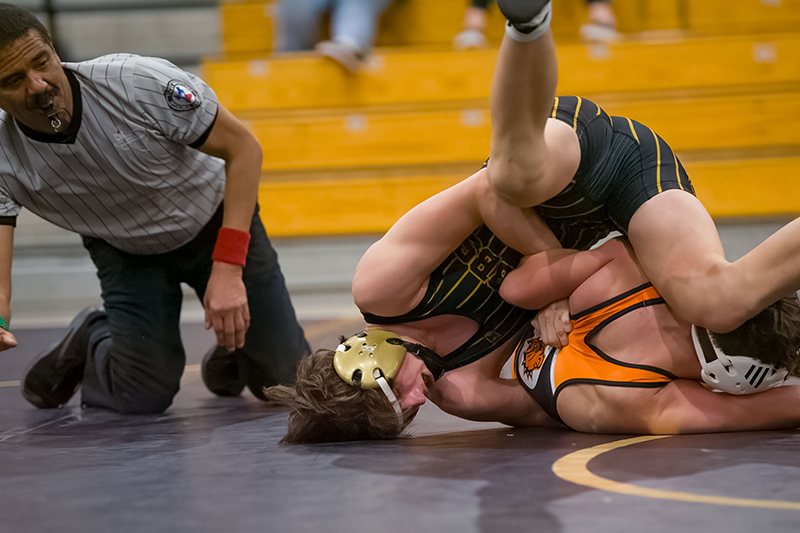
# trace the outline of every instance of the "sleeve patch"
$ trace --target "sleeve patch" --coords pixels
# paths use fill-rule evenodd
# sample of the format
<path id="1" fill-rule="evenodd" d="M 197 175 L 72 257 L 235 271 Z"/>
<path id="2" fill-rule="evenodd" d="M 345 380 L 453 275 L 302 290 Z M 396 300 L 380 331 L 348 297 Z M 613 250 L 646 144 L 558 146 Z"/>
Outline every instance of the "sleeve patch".
<path id="1" fill-rule="evenodd" d="M 185 83 L 179 80 L 171 80 L 168 84 L 165 93 L 166 100 L 169 107 L 176 111 L 186 111 L 194 109 L 201 105 L 201 99 L 198 93 Z"/>

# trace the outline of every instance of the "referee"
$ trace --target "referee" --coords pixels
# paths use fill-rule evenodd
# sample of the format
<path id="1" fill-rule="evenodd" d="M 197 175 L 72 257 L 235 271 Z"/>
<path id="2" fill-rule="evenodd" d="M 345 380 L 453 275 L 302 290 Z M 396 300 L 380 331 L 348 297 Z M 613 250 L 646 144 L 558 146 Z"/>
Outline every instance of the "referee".
<path id="1" fill-rule="evenodd" d="M 213 90 L 200 79 L 161 59 L 118 54 L 79 63 L 60 63 L 48 32 L 31 13 L 9 4 L 0 4 L 0 326 L 0 351 L 17 345 L 9 329 L 13 235 L 17 214 L 22 206 L 60 227 L 79 233 L 97 269 L 105 310 L 86 309 L 72 321 L 64 338 L 47 352 L 39 355 L 24 376 L 22 394 L 38 408 L 53 408 L 66 403 L 81 386 L 83 403 L 126 413 L 161 413 L 173 402 L 185 364 L 185 354 L 180 337 L 181 281 L 192 287 L 204 303 L 207 328 L 214 327 L 218 345 L 203 358 L 203 382 L 218 395 L 237 395 L 246 387 L 263 400 L 262 387 L 293 381 L 297 361 L 310 350 L 293 310 L 277 260 L 260 219 L 256 203 L 262 156 L 258 141 L 218 102 Z"/>

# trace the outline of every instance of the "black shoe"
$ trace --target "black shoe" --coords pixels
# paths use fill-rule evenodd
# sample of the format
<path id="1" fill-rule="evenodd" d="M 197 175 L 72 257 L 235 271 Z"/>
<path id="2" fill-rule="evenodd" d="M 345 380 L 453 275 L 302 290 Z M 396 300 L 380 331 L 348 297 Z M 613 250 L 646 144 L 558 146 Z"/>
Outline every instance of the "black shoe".
<path id="1" fill-rule="evenodd" d="M 64 337 L 57 343 L 34 360 L 26 370 L 23 380 L 22 393 L 23 397 L 39 409 L 56 408 L 67 403 L 75 393 L 82 380 L 88 352 L 88 343 L 90 327 L 105 316 L 105 312 L 99 310 L 95 307 L 88 307 L 76 316 L 70 324 Z"/>
<path id="2" fill-rule="evenodd" d="M 501 12 L 509 22 L 517 28 L 521 33 L 528 33 L 534 30 L 539 24 L 530 24 L 534 18 L 539 15 L 550 0 L 497 0 L 497 4 Z"/>
<path id="3" fill-rule="evenodd" d="M 236 351 L 229 353 L 225 347 L 216 346 L 211 348 L 202 360 L 201 371 L 203 382 L 210 391 L 219 396 L 239 396 L 246 385 L 246 378 L 243 369 Z"/>

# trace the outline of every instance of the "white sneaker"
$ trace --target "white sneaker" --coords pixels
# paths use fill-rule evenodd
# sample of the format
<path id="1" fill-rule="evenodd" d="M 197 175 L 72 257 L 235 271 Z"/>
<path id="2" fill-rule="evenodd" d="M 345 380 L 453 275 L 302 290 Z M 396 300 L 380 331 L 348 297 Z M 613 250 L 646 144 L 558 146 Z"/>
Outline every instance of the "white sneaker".
<path id="1" fill-rule="evenodd" d="M 592 42 L 616 42 L 620 40 L 620 35 L 615 28 L 606 25 L 598 24 L 588 23 L 580 26 L 580 36 L 583 41 Z"/>
<path id="2" fill-rule="evenodd" d="M 316 46 L 316 50 L 321 56 L 330 58 L 338 63 L 351 72 L 356 73 L 358 72 L 364 59 L 363 54 L 357 48 L 338 42 L 329 40 L 320 42 Z"/>
<path id="3" fill-rule="evenodd" d="M 483 49 L 488 47 L 488 41 L 485 35 L 480 30 L 464 30 L 455 36 L 453 43 L 453 47 L 455 50 L 476 49 Z"/>

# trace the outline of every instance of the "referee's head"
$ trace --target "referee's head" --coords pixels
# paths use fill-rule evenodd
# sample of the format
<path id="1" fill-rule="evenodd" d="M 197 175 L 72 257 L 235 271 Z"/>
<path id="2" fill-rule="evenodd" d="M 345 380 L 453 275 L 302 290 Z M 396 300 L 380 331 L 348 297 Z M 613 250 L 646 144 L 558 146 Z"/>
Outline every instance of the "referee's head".
<path id="1" fill-rule="evenodd" d="M 53 47 L 50 34 L 34 15 L 24 9 L 5 3 L 0 3 L 0 109 L 11 115 L 20 123 L 35 131 L 52 134 L 62 132 L 71 123 L 72 105 L 72 93 L 67 76 Z"/>
<path id="2" fill-rule="evenodd" d="M 26 36 L 32 29 L 41 35 L 43 41 L 48 45 L 52 47 L 52 40 L 48 31 L 40 21 L 30 12 L 17 6 L 6 3 L 0 3 L 0 51 L 19 39 Z"/>

